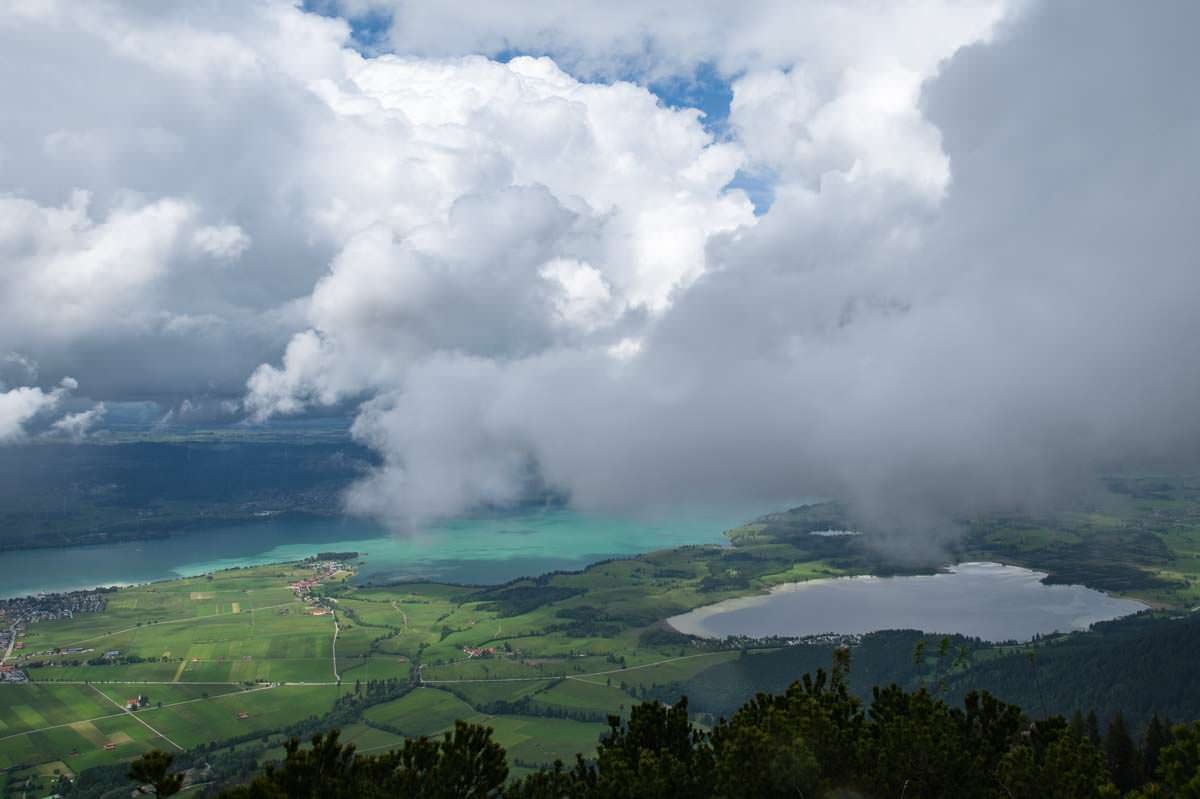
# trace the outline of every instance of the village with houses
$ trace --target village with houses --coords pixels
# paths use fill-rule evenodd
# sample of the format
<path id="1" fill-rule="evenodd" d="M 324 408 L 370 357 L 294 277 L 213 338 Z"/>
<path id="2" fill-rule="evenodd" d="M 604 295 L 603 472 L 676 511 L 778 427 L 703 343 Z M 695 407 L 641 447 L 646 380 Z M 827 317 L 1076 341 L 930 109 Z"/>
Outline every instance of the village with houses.
<path id="1" fill-rule="evenodd" d="M 332 614 L 334 610 L 326 604 L 327 600 L 314 594 L 314 590 L 327 582 L 337 579 L 342 579 L 354 573 L 353 567 L 345 561 L 357 556 L 357 553 L 322 553 L 310 561 L 313 568 L 312 576 L 288 584 L 294 596 L 305 604 L 304 614 L 314 616 L 323 616 Z M 326 558 L 331 555 L 337 555 L 337 558 Z"/>
<path id="2" fill-rule="evenodd" d="M 62 593 L 50 593 L 7 599 L 0 599 L 0 624 L 24 628 L 29 624 L 41 621 L 57 619 L 70 619 L 81 613 L 94 613 L 104 611 L 107 605 L 106 590 L 93 590 Z"/>
<path id="3" fill-rule="evenodd" d="M 25 671 L 12 663 L 0 664 L 0 683 L 7 683 L 20 684 L 29 682 L 28 677 Z"/>
<path id="4" fill-rule="evenodd" d="M 28 626 L 35 622 L 58 619 L 73 619 L 77 614 L 102 612 L 107 607 L 106 590 L 40 594 L 16 598 L 0 599 L 0 683 L 28 683 L 27 673 L 12 660 L 21 657 L 25 648 L 24 634 Z"/>
<path id="5" fill-rule="evenodd" d="M 493 646 L 483 647 L 478 647 L 464 646 L 462 650 L 469 658 L 488 657 L 494 657 L 497 653 L 497 648 Z"/>

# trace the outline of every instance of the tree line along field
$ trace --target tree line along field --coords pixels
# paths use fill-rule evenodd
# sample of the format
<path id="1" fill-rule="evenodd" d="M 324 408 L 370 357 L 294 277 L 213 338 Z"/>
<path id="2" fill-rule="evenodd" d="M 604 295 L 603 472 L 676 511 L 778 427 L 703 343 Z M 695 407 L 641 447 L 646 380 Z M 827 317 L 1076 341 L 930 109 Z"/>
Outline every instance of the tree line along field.
<path id="1" fill-rule="evenodd" d="M 313 574 L 313 563 L 265 566 L 127 588 L 111 593 L 106 612 L 33 625 L 23 637 L 27 685 L 0 684 L 0 762 L 9 786 L 31 779 L 51 780 L 54 770 L 99 773 L 154 747 L 238 769 L 280 756 L 287 736 L 336 727 L 362 751 L 380 751 L 397 746 L 407 737 L 438 734 L 459 718 L 491 726 L 518 771 L 593 751 L 608 713 L 622 713 L 642 699 L 690 696 L 699 722 L 711 722 L 759 690 L 780 690 L 793 678 L 828 662 L 833 643 L 780 647 L 780 642 L 706 643 L 677 634 L 660 622 L 673 614 L 790 580 L 897 571 L 870 548 L 868 536 L 814 537 L 813 530 L 854 529 L 854 515 L 835 502 L 772 515 L 730 532 L 733 547 L 684 547 L 484 588 L 426 583 L 353 585 L 344 573 L 316 588 L 306 603 L 288 585 Z M 1142 575 L 1119 591 L 1175 608 L 1189 608 L 1196 578 L 1197 495 L 1191 482 L 1158 483 L 1151 496 L 1140 482 L 1115 485 L 1103 507 L 1038 519 L 1012 516 L 973 521 L 962 552 L 1045 569 L 1061 580 L 1062 547 L 1090 547 L 1086 568 L 1106 565 L 1123 580 Z M 1156 651 L 1161 669 L 1172 648 L 1153 643 L 1176 640 L 1194 621 L 1176 610 L 1084 635 L 1058 636 L 1016 649 L 956 640 L 969 657 L 953 667 L 929 657 L 919 666 L 910 657 L 920 633 L 869 635 L 853 648 L 864 680 L 915 686 L 939 670 L 948 692 L 996 685 L 1029 709 L 1050 704 L 1060 713 L 1097 699 L 1082 695 L 1069 675 L 1101 649 L 1115 669 L 1139 670 L 1130 650 Z M 1154 712 L 1191 708 L 1190 700 L 1136 687 L 1125 695 L 1137 720 Z M 1126 546 L 1112 530 L 1135 530 L 1163 543 Z M 138 695 L 150 702 L 131 714 L 120 705 Z M 1044 664 L 1031 681 L 1029 650 Z M 905 571 L 928 571 L 939 563 L 908 565 Z M 84 653 L 43 654 L 74 648 L 91 649 Z M 1100 677 L 1122 685 L 1117 673 Z"/>

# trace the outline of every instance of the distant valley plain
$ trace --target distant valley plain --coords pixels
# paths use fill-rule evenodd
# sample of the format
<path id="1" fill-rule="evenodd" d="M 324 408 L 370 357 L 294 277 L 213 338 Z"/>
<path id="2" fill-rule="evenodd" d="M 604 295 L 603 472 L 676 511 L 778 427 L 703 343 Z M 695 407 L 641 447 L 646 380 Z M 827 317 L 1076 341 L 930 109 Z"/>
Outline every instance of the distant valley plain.
<path id="1" fill-rule="evenodd" d="M 285 738 L 338 726 L 363 752 L 394 747 L 406 736 L 438 733 L 459 717 L 492 725 L 519 770 L 591 752 L 610 712 L 624 713 L 639 699 L 690 697 L 697 719 L 710 723 L 759 690 L 779 691 L 799 675 L 828 663 L 835 646 L 852 644 L 856 690 L 893 681 L 913 687 L 935 677 L 952 697 L 978 686 L 1046 712 L 1121 708 L 1136 722 L 1166 708 L 1174 717 L 1200 717 L 1200 686 L 1191 664 L 1171 655 L 1200 645 L 1200 479 L 1196 475 L 1112 477 L 1096 502 L 1039 516 L 1016 513 L 961 520 L 964 535 L 940 560 L 896 565 L 871 545 L 871 535 L 821 535 L 826 531 L 861 529 L 851 509 L 830 501 L 761 515 L 764 508 L 613 518 L 570 511 L 555 496 L 508 513 L 480 514 L 397 537 L 381 526 L 339 516 L 339 492 L 370 465 L 370 456 L 336 430 L 314 432 L 308 444 L 185 436 L 181 441 L 135 441 L 74 449 L 36 448 L 29 484 L 50 487 L 23 493 L 10 482 L 0 534 L 3 597 L 108 584 L 141 584 L 109 594 L 105 612 L 30 625 L 14 658 L 32 683 L 0 686 L 0 766 L 14 780 L 49 779 L 56 769 L 123 783 L 122 763 L 151 747 L 169 748 L 185 762 L 210 763 L 219 779 L 237 780 L 239 770 L 278 757 Z M 1071 598 L 1085 622 L 1137 610 L 1136 599 L 1160 610 L 1027 644 L 986 642 L 982 629 L 918 623 L 915 630 L 795 639 L 792 629 L 725 628 L 717 633 L 752 633 L 716 641 L 682 635 L 665 620 L 726 601 L 749 602 L 780 586 L 857 575 L 928 575 L 965 560 L 999 562 L 1048 574 L 1033 590 Z M 361 553 L 351 566 L 299 597 L 289 586 L 324 567 L 299 561 L 327 551 Z M 840 631 L 835 598 L 810 613 L 811 630 Z M 113 706 L 142 693 L 152 704 L 131 713 Z M 1125 681 L 1119 676 L 1147 669 L 1162 679 Z M 1037 681 L 1030 680 L 1030 651 L 1037 652 Z"/>

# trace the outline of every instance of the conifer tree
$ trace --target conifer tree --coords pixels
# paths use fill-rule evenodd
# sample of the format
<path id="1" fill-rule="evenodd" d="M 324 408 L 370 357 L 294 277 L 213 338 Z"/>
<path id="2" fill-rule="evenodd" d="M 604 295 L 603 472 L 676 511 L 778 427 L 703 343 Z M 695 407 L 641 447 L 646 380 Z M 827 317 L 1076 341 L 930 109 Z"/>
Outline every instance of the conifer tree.
<path id="1" fill-rule="evenodd" d="M 1143 740 L 1141 760 L 1144 780 L 1154 780 L 1158 775 L 1158 768 L 1161 751 L 1171 743 L 1171 734 L 1169 724 L 1166 723 L 1155 713 L 1148 725 Z"/>
<path id="2" fill-rule="evenodd" d="M 1111 778 L 1118 789 L 1123 793 L 1130 791 L 1140 785 L 1140 770 L 1138 764 L 1137 750 L 1122 713 L 1117 712 L 1109 722 L 1104 741 L 1104 753 Z"/>
<path id="3" fill-rule="evenodd" d="M 1084 718 L 1081 711 L 1077 707 L 1071 717 L 1070 726 L 1070 731 L 1073 737 L 1077 740 L 1082 740 L 1087 734 L 1087 730 Z"/>
<path id="4" fill-rule="evenodd" d="M 1090 710 L 1087 715 L 1085 724 L 1087 737 L 1094 746 L 1099 748 L 1101 744 L 1101 739 L 1099 723 L 1094 710 Z"/>

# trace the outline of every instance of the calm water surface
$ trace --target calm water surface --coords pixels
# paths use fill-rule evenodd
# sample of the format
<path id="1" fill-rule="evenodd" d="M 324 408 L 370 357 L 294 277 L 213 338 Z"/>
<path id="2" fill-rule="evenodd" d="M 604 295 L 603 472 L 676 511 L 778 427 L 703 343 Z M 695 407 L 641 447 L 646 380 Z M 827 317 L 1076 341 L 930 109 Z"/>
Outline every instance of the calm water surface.
<path id="1" fill-rule="evenodd" d="M 937 575 L 886 578 L 860 577 L 819 580 L 777 587 L 770 594 L 731 600 L 695 610 L 668 620 L 679 631 L 704 637 L 747 636 L 800 636 L 827 633 L 857 634 L 886 629 L 917 629 L 932 633 L 961 634 L 993 641 L 1027 640 L 1038 634 L 1085 629 L 1092 624 L 1145 610 L 1143 603 L 1114 597 L 1082 586 L 1046 585 L 1041 582 L 1046 574 L 994 563 L 963 563 Z"/>
<path id="2" fill-rule="evenodd" d="M 724 542 L 722 532 L 761 514 L 763 510 L 681 511 L 636 517 L 601 516 L 560 509 L 547 509 L 512 515 L 447 521 L 411 535 L 396 536 L 374 523 L 348 519 L 298 519 L 285 517 L 182 534 L 171 538 L 88 547 L 0 552 L 0 597 L 192 576 L 214 570 L 302 559 L 324 550 L 353 550 L 364 554 L 358 582 L 426 578 L 465 583 L 496 583 L 557 569 L 577 569 L 597 560 L 689 544 Z"/>

